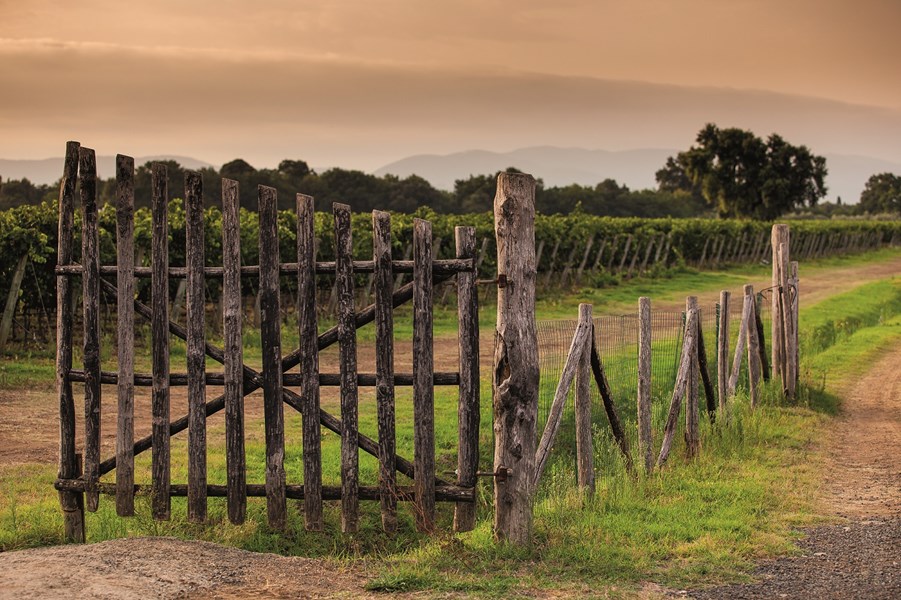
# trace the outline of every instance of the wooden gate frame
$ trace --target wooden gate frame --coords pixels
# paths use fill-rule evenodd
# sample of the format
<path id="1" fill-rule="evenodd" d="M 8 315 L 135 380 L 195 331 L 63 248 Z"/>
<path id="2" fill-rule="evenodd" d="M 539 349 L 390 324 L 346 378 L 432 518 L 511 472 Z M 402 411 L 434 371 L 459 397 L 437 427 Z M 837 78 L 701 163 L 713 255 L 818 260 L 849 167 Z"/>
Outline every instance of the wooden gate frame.
<path id="1" fill-rule="evenodd" d="M 286 528 L 286 498 L 303 499 L 306 529 L 322 530 L 322 500 L 341 500 L 343 532 L 358 531 L 358 500 L 380 500 L 384 531 L 396 530 L 396 501 L 413 501 L 418 530 L 435 529 L 435 501 L 455 501 L 455 531 L 473 529 L 480 412 L 475 233 L 472 227 L 456 227 L 456 259 L 434 260 L 430 222 L 414 220 L 414 260 L 392 260 L 389 214 L 373 211 L 373 261 L 352 260 L 350 207 L 335 203 L 336 261 L 315 262 L 312 197 L 297 194 L 297 263 L 282 263 L 279 256 L 276 189 L 259 186 L 260 265 L 240 266 L 238 182 L 223 179 L 223 267 L 204 266 L 202 181 L 198 173 L 186 172 L 186 267 L 168 266 L 168 177 L 164 164 L 152 167 L 152 267 L 134 267 L 134 160 L 117 155 L 117 266 L 100 266 L 94 150 L 68 142 L 59 199 L 59 240 L 57 272 L 57 386 L 60 404 L 60 441 L 58 489 L 68 541 L 84 541 L 84 507 L 96 511 L 99 493 L 115 495 L 118 515 L 134 515 L 134 494 L 150 491 L 154 519 L 169 519 L 172 496 L 188 496 L 188 520 L 205 521 L 208 496 L 227 496 L 229 520 L 238 524 L 245 520 L 247 496 L 266 496 L 268 524 L 277 530 Z M 459 372 L 442 373 L 433 371 L 432 292 L 435 284 L 457 277 L 460 363 Z M 433 385 L 459 386 L 459 442 L 457 482 L 414 473 L 435 473 Z M 264 485 L 245 483 L 243 396 L 263 388 L 267 477 Z M 242 359 L 241 276 L 259 276 L 263 357 L 262 373 L 245 366 Z M 227 485 L 211 485 L 206 481 L 206 417 L 224 409 L 226 413 Z M 300 349 L 281 355 L 279 275 L 298 276 Z M 285 481 L 283 403 L 302 413 L 304 483 L 296 486 Z M 395 385 L 414 386 L 414 461 L 396 455 L 394 435 L 394 389 Z M 119 372 L 101 372 L 99 314 L 101 289 L 117 299 Z M 413 300 L 413 373 L 393 373 L 393 308 Z M 204 333 L 204 277 L 223 278 L 224 349 L 206 342 Z M 100 461 L 101 384 L 117 385 L 118 412 L 116 456 Z M 314 276 L 335 275 L 338 294 L 338 325 L 317 336 Z M 320 425 L 341 435 L 341 487 L 321 486 Z M 357 386 L 377 387 L 379 440 L 373 440 L 357 431 Z M 84 313 L 84 369 L 72 369 L 73 311 L 71 277 L 82 277 Z M 152 322 L 152 374 L 136 374 L 133 367 L 135 312 Z M 377 335 L 376 374 L 356 372 L 356 329 L 375 320 Z M 152 386 L 153 427 L 151 436 L 133 440 L 134 386 Z M 170 482 L 169 437 L 188 429 L 188 484 Z M 168 279 L 187 278 L 187 328 L 168 320 Z M 76 446 L 73 382 L 85 383 L 85 435 L 83 468 Z M 354 273 L 373 273 L 376 302 L 357 312 L 353 300 Z M 358 485 L 358 448 L 379 458 L 380 476 L 377 488 Z M 187 342 L 187 374 L 169 373 L 169 334 Z M 72 264 L 75 192 L 79 178 L 82 210 L 82 264 Z M 169 388 L 187 385 L 189 414 L 173 421 L 169 414 Z M 319 407 L 319 386 L 341 386 L 341 419 Z M 134 484 L 134 456 L 152 448 L 152 485 Z M 337 342 L 340 348 L 340 374 L 319 373 L 318 352 Z M 134 277 L 152 278 L 151 307 L 134 298 Z M 225 365 L 222 374 L 205 373 L 206 356 Z M 225 393 L 207 402 L 205 385 L 224 385 Z M 394 290 L 394 273 L 412 273 L 413 281 Z M 412 487 L 397 486 L 395 470 L 415 480 Z M 99 482 L 102 476 L 116 469 L 116 483 Z M 101 278 L 115 274 L 117 286 Z M 285 386 L 301 387 L 300 395 Z M 300 364 L 300 373 L 287 373 Z"/>

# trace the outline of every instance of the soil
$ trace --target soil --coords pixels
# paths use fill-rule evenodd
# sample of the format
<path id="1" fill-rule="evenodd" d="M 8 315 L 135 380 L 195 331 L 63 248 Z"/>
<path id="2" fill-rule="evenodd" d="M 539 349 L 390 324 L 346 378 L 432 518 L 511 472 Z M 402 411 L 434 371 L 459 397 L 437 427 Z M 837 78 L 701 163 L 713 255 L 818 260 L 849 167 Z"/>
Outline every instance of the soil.
<path id="1" fill-rule="evenodd" d="M 901 446 L 901 344 L 884 357 L 844 395 L 843 412 L 828 433 L 828 459 L 822 495 L 827 511 L 841 520 L 840 524 L 809 529 L 799 544 L 799 556 L 762 562 L 754 574 L 756 583 L 726 586 L 690 592 L 687 597 L 736 599 L 791 598 L 846 599 L 850 598 L 901 599 Z"/>
<path id="2" fill-rule="evenodd" d="M 797 556 L 763 563 L 755 573 L 757 583 L 679 592 L 649 586 L 642 597 L 675 596 L 701 598 L 901 598 L 901 400 L 901 346 L 846 393 L 845 412 L 829 435 L 829 475 L 822 493 L 830 511 L 845 522 L 808 531 Z M 118 539 L 97 544 L 64 546 L 0 553 L 0 598 L 114 598 L 119 599 L 190 598 L 356 598 L 379 597 L 366 591 L 364 584 L 372 575 L 364 562 L 348 566 L 329 561 L 253 553 L 204 542 L 159 538 Z M 52 385 L 43 389 L 0 390 L 0 467 L 24 463 L 56 463 L 58 405 Z M 834 292 L 838 280 L 844 289 L 893 275 L 901 270 L 901 258 L 871 265 L 815 273 L 801 280 L 805 301 L 813 302 Z M 143 388 L 136 393 L 135 437 L 150 433 L 149 389 Z M 456 340 L 436 339 L 436 370 L 456 370 Z M 104 402 L 103 457 L 114 452 L 115 402 Z M 409 343 L 397 345 L 397 371 L 408 370 L 413 357 Z M 172 413 L 180 415 L 186 411 L 185 388 L 172 388 Z M 263 418 L 260 393 L 247 400 L 248 419 Z M 483 370 L 490 367 L 492 342 L 489 331 L 481 339 Z M 361 345 L 360 370 L 373 370 L 373 348 Z M 337 409 L 337 391 L 324 389 L 323 406 Z M 323 358 L 323 372 L 337 364 L 328 352 Z"/>

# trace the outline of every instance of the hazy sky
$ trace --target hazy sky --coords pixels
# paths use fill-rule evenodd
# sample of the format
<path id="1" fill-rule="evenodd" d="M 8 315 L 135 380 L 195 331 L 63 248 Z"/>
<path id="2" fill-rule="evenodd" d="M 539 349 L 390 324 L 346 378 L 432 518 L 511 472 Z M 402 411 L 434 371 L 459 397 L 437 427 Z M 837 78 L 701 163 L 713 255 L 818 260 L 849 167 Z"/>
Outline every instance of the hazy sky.
<path id="1" fill-rule="evenodd" d="M 897 0 L 517 0 L 260 1 L 208 0 L 129 3 L 107 0 L 68 2 L 0 0 L 0 158 L 40 158 L 62 154 L 67 139 L 76 139 L 104 154 L 182 154 L 218 163 L 240 156 L 259 166 L 271 166 L 284 157 L 302 158 L 314 165 L 373 168 L 409 154 L 479 148 L 502 151 L 528 145 L 565 145 L 592 148 L 686 147 L 705 121 L 752 128 L 761 136 L 776 131 L 819 152 L 845 152 L 901 161 L 901 79 L 895 74 L 901 54 L 901 3 Z"/>

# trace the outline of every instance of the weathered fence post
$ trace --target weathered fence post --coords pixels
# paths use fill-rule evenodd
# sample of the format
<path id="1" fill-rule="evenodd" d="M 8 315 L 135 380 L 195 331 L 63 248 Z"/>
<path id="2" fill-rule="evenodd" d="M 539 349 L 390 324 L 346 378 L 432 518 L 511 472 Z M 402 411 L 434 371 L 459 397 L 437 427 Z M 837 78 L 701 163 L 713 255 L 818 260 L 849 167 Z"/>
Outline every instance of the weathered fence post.
<path id="1" fill-rule="evenodd" d="M 475 488 L 479 457 L 480 389 L 479 364 L 478 309 L 477 271 L 463 272 L 457 274 L 457 292 L 459 331 L 459 357 L 460 381 L 458 411 L 458 485 Z M 456 257 L 460 259 L 475 259 L 476 242 L 475 227 L 455 227 Z M 475 502 L 460 502 L 455 505 L 454 531 L 469 531 L 475 527 Z"/>
<path id="2" fill-rule="evenodd" d="M 155 519 L 168 520 L 171 512 L 170 439 L 169 322 L 169 269 L 168 246 L 168 178 L 166 165 L 155 163 L 152 168 L 152 319 L 151 325 L 152 339 L 152 413 L 153 417 L 152 430 L 152 512 Z"/>
<path id="3" fill-rule="evenodd" d="M 698 335 L 700 331 L 700 312 L 698 306 L 698 300 L 696 296 L 689 296 L 686 300 L 686 315 L 690 311 L 694 311 L 697 315 L 695 323 L 696 330 L 693 332 L 695 336 L 694 350 L 691 354 L 687 382 L 685 424 L 685 438 L 688 458 L 696 456 L 699 450 L 700 439 L 699 434 L 699 380 Z"/>
<path id="4" fill-rule="evenodd" d="M 756 325 L 756 302 L 752 285 L 748 284 L 743 287 L 745 305 L 749 307 L 748 312 L 748 317 L 741 326 L 746 327 L 747 351 L 748 357 L 749 391 L 750 400 L 752 408 L 756 407 L 759 397 L 758 385 L 760 381 L 761 371 L 759 352 L 759 342 Z"/>
<path id="5" fill-rule="evenodd" d="M 683 396 L 685 396 L 690 376 L 690 372 L 694 362 L 692 357 L 696 355 L 696 340 L 698 312 L 693 309 L 689 309 L 686 314 L 683 342 L 678 370 L 669 411 L 664 429 L 660 452 L 656 463 L 658 468 L 662 467 L 667 460 L 671 450 L 677 424 Z"/>
<path id="6" fill-rule="evenodd" d="M 799 286 L 798 265 L 798 261 L 790 261 L 790 283 L 792 291 L 792 335 L 793 333 L 791 358 L 794 366 L 793 372 L 792 385 L 790 392 L 790 398 L 795 396 L 799 382 L 800 369 L 799 354 L 799 313 L 800 293 Z"/>
<path id="7" fill-rule="evenodd" d="M 435 524 L 435 437 L 433 371 L 434 359 L 432 304 L 433 293 L 432 254 L 433 249 L 432 227 L 430 222 L 414 218 L 413 243 L 414 272 L 413 315 L 413 353 L 416 358 L 413 364 L 414 392 L 413 410 L 414 416 L 414 459 L 416 476 L 414 482 L 416 497 L 414 505 L 417 527 L 422 532 L 432 532 Z"/>
<path id="8" fill-rule="evenodd" d="M 729 291 L 723 290 L 720 294 L 720 308 L 718 324 L 717 357 L 717 385 L 719 411 L 725 410 L 727 394 L 727 383 L 729 372 L 728 358 L 729 356 L 729 341 L 730 299 L 731 295 Z"/>
<path id="9" fill-rule="evenodd" d="M 590 356 L 591 340 L 588 339 L 581 350 L 580 358 L 577 364 L 575 398 L 574 398 L 577 463 L 577 479 L 579 488 L 590 496 L 594 494 L 595 488 L 595 479 L 593 455 L 592 422 L 592 404 L 590 394 L 591 375 Z M 587 320 L 589 335 L 594 335 L 592 324 L 592 306 L 588 304 L 580 304 L 580 321 Z"/>
<path id="10" fill-rule="evenodd" d="M 783 381 L 783 389 L 786 389 L 787 378 L 785 356 L 785 349 L 786 345 L 784 311 L 788 281 L 788 271 L 789 259 L 788 248 L 790 240 L 789 226 L 784 224 L 773 224 L 771 237 L 772 259 L 772 284 L 773 288 L 772 301 L 772 325 L 771 331 L 772 359 L 771 363 L 774 376 L 778 376 Z M 784 247 L 784 252 L 780 249 Z"/>
<path id="11" fill-rule="evenodd" d="M 80 191 L 83 215 L 82 224 L 82 256 L 83 268 L 82 287 L 83 309 L 83 360 L 85 376 L 85 429 L 84 464 L 85 500 L 87 511 L 94 512 L 98 509 L 99 495 L 97 488 L 99 477 L 101 419 L 101 399 L 100 328 L 99 315 L 100 297 L 99 252 L 99 235 L 96 181 L 96 158 L 93 150 L 82 147 L 80 151 L 79 164 L 81 187 Z"/>
<path id="12" fill-rule="evenodd" d="M 528 545 L 531 539 L 532 520 L 533 478 L 535 462 L 536 428 L 539 377 L 537 331 L 535 316 L 535 283 L 536 275 L 534 221 L 535 217 L 535 179 L 526 174 L 500 173 L 494 205 L 498 276 L 503 285 L 498 286 L 496 341 L 493 374 L 495 451 L 494 470 L 507 469 L 507 478 L 495 482 L 494 497 L 495 507 L 494 530 L 496 538 L 518 545 Z"/>
<path id="13" fill-rule="evenodd" d="M 72 333 L 73 329 L 72 306 L 72 285 L 69 277 L 57 274 L 57 334 L 56 383 L 59 402 L 60 428 L 58 475 L 59 479 L 73 479 L 81 475 L 81 457 L 75 453 L 75 409 L 69 373 L 72 367 Z M 76 142 L 67 142 L 63 176 L 60 182 L 58 236 L 58 266 L 67 266 L 72 262 L 73 254 L 74 199 L 78 170 L 80 144 Z M 82 493 L 59 491 L 59 497 L 64 523 L 64 538 L 70 542 L 85 542 L 84 513 L 84 497 Z"/>
<path id="14" fill-rule="evenodd" d="M 639 340 L 637 398 L 637 408 L 639 453 L 643 460 L 647 473 L 653 469 L 653 450 L 651 420 L 651 382 L 652 366 L 651 343 L 651 305 L 649 297 L 639 297 Z"/>

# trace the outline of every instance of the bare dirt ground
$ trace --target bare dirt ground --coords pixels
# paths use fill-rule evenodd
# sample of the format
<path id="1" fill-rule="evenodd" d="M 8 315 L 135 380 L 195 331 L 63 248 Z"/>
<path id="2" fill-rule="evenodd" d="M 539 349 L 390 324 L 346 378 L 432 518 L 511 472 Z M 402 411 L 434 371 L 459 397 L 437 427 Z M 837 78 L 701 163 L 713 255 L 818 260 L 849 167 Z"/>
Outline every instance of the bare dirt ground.
<path id="1" fill-rule="evenodd" d="M 832 513 L 850 519 L 846 524 L 814 530 L 802 544 L 803 556 L 765 563 L 756 574 L 761 583 L 690 592 L 696 598 L 901 598 L 901 393 L 901 351 L 898 347 L 848 393 L 844 414 L 830 434 L 830 475 L 823 494 Z M 335 562 L 252 553 L 203 542 L 189 542 L 165 538 L 121 539 L 89 545 L 55 547 L 0 553 L 0 598 L 105 598 L 128 599 L 171 598 L 377 598 L 363 587 L 371 575 L 368 564 L 341 565 Z M 58 403 L 51 385 L 43 389 L 0 390 L 0 467 L 23 463 L 56 463 Z M 839 291 L 901 272 L 901 257 L 873 265 L 816 272 L 800 280 L 805 302 L 814 302 Z M 436 339 L 436 370 L 456 370 L 456 340 Z M 136 437 L 150 433 L 149 389 L 141 389 L 136 396 Z M 115 402 L 104 402 L 103 457 L 114 452 Z M 412 360 L 410 344 L 398 344 L 396 370 L 407 371 Z M 187 405 L 184 388 L 173 388 L 172 415 L 183 415 Z M 251 395 L 246 404 L 248 419 L 262 418 L 262 398 Z M 484 333 L 481 341 L 483 369 L 491 363 L 491 332 Z M 372 347 L 361 346 L 360 370 L 372 370 Z M 654 597 L 669 593 L 654 586 L 643 595 Z M 334 365 L 334 356 L 323 356 L 323 371 Z M 331 391 L 324 394 L 323 404 L 334 402 Z M 702 301 L 715 301 L 715 294 L 702 295 Z M 754 288 L 768 286 L 763 280 Z"/>
<path id="2" fill-rule="evenodd" d="M 828 459 L 822 497 L 828 512 L 844 520 L 840 524 L 810 529 L 800 544 L 801 556 L 764 562 L 755 573 L 758 582 L 750 585 L 734 585 L 692 592 L 690 597 L 743 599 L 772 598 L 842 598 L 893 599 L 901 598 L 901 344 L 875 364 L 870 371 L 844 394 L 843 413 L 830 429 L 827 443 Z"/>

